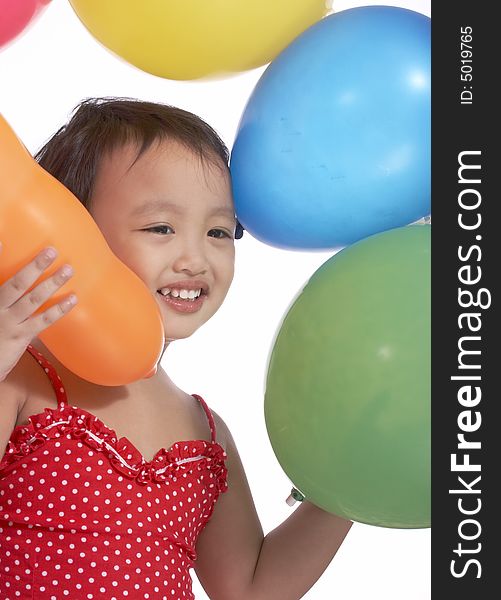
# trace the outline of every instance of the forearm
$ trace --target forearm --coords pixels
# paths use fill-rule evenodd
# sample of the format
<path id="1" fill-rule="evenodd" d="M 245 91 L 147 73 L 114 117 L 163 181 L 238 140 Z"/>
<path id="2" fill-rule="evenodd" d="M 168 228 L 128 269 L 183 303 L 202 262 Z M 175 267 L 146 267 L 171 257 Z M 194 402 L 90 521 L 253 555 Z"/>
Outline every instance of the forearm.
<path id="1" fill-rule="evenodd" d="M 314 584 L 325 570 L 341 545 L 351 526 L 351 522 L 326 512 L 305 500 L 286 521 L 265 536 L 256 566 L 250 592 L 248 596 L 250 600 L 299 600 Z"/>

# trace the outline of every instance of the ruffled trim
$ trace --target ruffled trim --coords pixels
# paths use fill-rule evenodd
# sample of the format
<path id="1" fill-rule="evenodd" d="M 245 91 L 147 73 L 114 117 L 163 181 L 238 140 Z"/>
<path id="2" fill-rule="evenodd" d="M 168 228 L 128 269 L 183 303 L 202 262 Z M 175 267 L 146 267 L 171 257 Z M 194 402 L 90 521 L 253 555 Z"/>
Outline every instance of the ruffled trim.
<path id="1" fill-rule="evenodd" d="M 35 452 L 49 440 L 62 437 L 70 434 L 72 438 L 78 439 L 94 450 L 101 452 L 107 456 L 113 468 L 119 473 L 144 485 L 150 482 L 163 482 L 170 478 L 179 476 L 186 472 L 207 470 L 214 474 L 213 482 L 218 493 L 227 491 L 227 470 L 225 464 L 227 456 L 224 450 L 218 443 L 204 440 L 177 441 L 170 449 L 160 449 L 150 461 L 146 461 L 140 452 L 126 437 L 118 438 L 116 433 L 95 416 L 82 409 L 62 403 L 58 409 L 45 408 L 44 412 L 30 417 L 28 425 L 15 427 L 0 465 L 0 473 L 24 457 Z"/>

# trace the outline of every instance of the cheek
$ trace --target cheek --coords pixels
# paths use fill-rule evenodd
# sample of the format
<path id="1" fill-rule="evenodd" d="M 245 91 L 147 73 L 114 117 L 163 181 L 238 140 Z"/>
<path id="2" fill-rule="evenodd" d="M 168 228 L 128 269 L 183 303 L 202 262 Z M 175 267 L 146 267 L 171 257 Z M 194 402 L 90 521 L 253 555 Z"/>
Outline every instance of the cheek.
<path id="1" fill-rule="evenodd" d="M 233 280 L 234 276 L 234 263 L 233 263 L 229 272 L 228 281 L 228 286 L 230 286 Z"/>
<path id="2" fill-rule="evenodd" d="M 225 297 L 232 282 L 234 274 L 235 258 L 234 252 L 228 251 L 213 256 L 212 269 L 219 289 L 219 293 L 222 298 Z"/>
<path id="3" fill-rule="evenodd" d="M 135 266 L 138 261 L 137 258 L 137 254 L 131 250 L 131 248 L 126 244 L 122 244 L 118 241 L 112 241 L 111 243 L 109 242 L 112 251 L 116 254 L 118 258 L 128 266 L 134 270 L 135 270 Z"/>
<path id="4" fill-rule="evenodd" d="M 121 227 L 116 223 L 113 227 L 108 220 L 104 219 L 98 213 L 92 215 L 112 252 L 123 262 L 128 265 L 132 254 L 130 248 L 130 240 L 123 234 L 123 227 Z"/>
<path id="5" fill-rule="evenodd" d="M 146 253 L 141 247 L 137 247 L 132 244 L 130 240 L 125 242 L 116 239 L 114 244 L 110 246 L 112 250 L 122 262 L 144 281 L 147 282 L 149 273 L 151 272 L 153 264 L 151 253 Z"/>
<path id="6" fill-rule="evenodd" d="M 229 288 L 229 286 L 233 280 L 235 267 L 235 255 L 234 251 L 228 256 L 225 262 L 224 273 L 227 284 Z"/>
<path id="7" fill-rule="evenodd" d="M 233 280 L 234 274 L 234 267 L 232 264 L 230 268 L 229 266 L 227 270 L 226 270 L 223 282 L 222 289 L 223 295 L 222 293 L 223 298 L 225 298 L 231 286 Z"/>

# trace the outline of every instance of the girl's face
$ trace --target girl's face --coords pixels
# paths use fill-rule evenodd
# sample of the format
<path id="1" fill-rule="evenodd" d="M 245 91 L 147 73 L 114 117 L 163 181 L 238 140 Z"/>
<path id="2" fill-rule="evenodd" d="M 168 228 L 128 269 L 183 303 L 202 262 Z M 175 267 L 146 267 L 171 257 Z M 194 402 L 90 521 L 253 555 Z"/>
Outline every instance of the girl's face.
<path id="1" fill-rule="evenodd" d="M 101 162 L 90 204 L 90 211 L 114 253 L 145 282 L 159 305 L 163 318 L 167 340 L 183 339 L 189 336 L 212 317 L 221 305 L 228 291 L 234 272 L 234 236 L 236 224 L 228 168 L 207 162 L 202 163 L 199 157 L 179 143 L 170 140 L 156 142 L 136 161 L 137 147 L 132 145 L 119 148 Z"/>

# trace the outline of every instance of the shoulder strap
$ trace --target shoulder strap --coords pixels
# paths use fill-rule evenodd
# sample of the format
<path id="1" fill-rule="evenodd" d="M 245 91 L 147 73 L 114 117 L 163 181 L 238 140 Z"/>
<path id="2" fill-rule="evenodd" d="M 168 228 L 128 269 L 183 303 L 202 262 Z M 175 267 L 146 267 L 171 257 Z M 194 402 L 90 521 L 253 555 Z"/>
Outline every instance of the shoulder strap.
<path id="1" fill-rule="evenodd" d="M 28 351 L 44 370 L 50 381 L 55 392 L 58 404 L 63 406 L 68 404 L 66 392 L 61 379 L 55 369 L 43 355 L 30 344 L 27 348 Z"/>
<path id="2" fill-rule="evenodd" d="M 211 442 L 214 443 L 216 442 L 216 429 L 214 419 L 212 413 L 210 409 L 202 397 L 196 394 L 191 395 L 198 400 L 203 408 L 207 416 L 211 432 Z"/>

